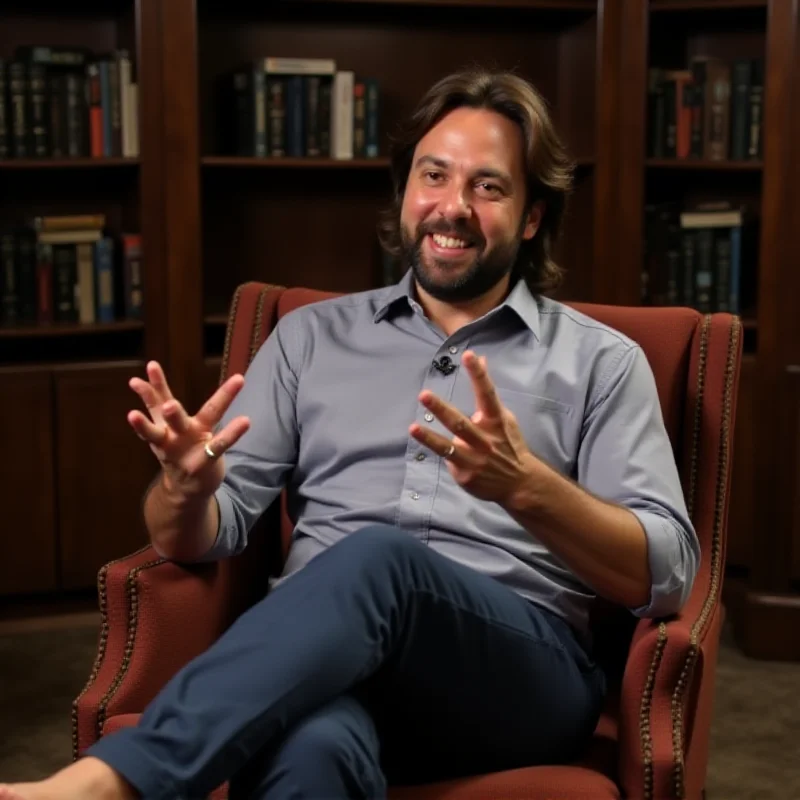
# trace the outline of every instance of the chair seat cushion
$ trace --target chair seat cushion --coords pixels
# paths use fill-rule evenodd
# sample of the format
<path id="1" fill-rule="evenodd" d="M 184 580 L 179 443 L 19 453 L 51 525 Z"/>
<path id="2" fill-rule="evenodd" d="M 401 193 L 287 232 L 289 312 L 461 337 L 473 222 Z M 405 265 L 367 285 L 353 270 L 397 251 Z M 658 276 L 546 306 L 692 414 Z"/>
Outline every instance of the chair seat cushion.
<path id="1" fill-rule="evenodd" d="M 601 718 L 585 757 L 581 761 L 571 765 L 530 767 L 420 786 L 392 787 L 389 792 L 389 800 L 555 800 L 620 800 L 620 792 L 613 779 L 616 759 L 616 720 L 605 713 Z M 125 714 L 109 717 L 103 728 L 104 735 L 137 723 L 140 714 Z M 212 793 L 209 800 L 227 800 L 227 783 Z"/>

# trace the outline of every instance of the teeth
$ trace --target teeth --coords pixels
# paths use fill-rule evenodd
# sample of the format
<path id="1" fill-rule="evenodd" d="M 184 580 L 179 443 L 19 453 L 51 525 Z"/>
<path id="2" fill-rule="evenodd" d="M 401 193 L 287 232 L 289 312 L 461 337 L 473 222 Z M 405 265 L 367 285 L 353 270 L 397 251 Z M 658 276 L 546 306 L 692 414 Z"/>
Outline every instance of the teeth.
<path id="1" fill-rule="evenodd" d="M 441 247 L 454 249 L 467 247 L 466 241 L 445 236 L 438 234 L 433 234 L 433 238 L 436 244 Z"/>

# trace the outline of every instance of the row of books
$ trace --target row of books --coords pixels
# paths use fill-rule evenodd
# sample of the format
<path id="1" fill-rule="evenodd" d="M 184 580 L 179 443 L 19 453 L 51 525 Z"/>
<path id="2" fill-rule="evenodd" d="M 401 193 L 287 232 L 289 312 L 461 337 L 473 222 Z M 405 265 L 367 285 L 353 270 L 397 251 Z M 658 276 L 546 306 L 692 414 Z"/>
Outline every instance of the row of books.
<path id="1" fill-rule="evenodd" d="M 761 158 L 763 153 L 762 137 L 764 92 L 764 63 L 762 59 L 741 59 L 731 62 L 708 56 L 698 56 L 691 59 L 688 68 L 678 70 L 651 68 L 649 72 L 647 120 L 648 126 L 648 156 L 655 158 L 697 158 L 713 160 L 745 160 Z"/>
<path id="2" fill-rule="evenodd" d="M 704 313 L 725 311 L 740 315 L 743 309 L 755 308 L 755 284 L 757 257 L 758 221 L 747 209 L 722 201 L 685 209 L 670 203 L 648 205 L 645 210 L 645 262 L 642 276 L 643 304 L 658 306 L 690 306 Z"/>
<path id="3" fill-rule="evenodd" d="M 132 61 L 127 50 L 120 49 L 108 54 L 95 54 L 91 50 L 29 46 L 17 48 L 11 61 L 0 59 L 0 158 L 136 157 L 139 153 L 138 84 L 134 81 Z"/>
<path id="4" fill-rule="evenodd" d="M 375 78 L 359 76 L 352 70 L 340 70 L 334 59 L 265 57 L 248 64 L 230 74 L 225 90 L 229 111 L 223 118 L 233 122 L 228 129 L 229 149 L 235 155 L 253 157 L 326 157 L 338 159 L 373 158 L 379 156 L 379 124 L 380 86 Z"/>
<path id="5" fill-rule="evenodd" d="M 26 220 L 14 227 L 0 231 L 0 322 L 3 326 L 42 325 L 58 322 L 91 324 L 142 318 L 143 277 L 141 235 L 137 233 L 115 233 L 108 230 L 103 213 L 68 216 L 41 216 Z"/>

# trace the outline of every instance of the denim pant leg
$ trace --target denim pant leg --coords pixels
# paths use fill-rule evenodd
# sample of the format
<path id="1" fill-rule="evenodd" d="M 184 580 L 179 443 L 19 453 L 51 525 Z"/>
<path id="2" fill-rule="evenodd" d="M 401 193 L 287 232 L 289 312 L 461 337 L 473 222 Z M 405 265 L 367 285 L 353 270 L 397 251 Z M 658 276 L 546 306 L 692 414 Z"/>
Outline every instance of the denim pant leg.
<path id="1" fill-rule="evenodd" d="M 355 799 L 376 800 L 386 797 L 387 785 L 380 763 L 380 745 L 374 722 L 365 706 L 351 694 L 344 694 L 309 714 L 293 727 L 273 752 L 255 758 L 231 780 L 229 800 L 300 800 L 305 797 L 311 800 Z"/>
<path id="2" fill-rule="evenodd" d="M 242 616 L 211 648 L 180 670 L 146 709 L 138 726 L 104 737 L 86 752 L 108 762 L 148 799 L 201 798 L 261 753 L 272 752 L 305 717 L 354 689 L 364 692 L 379 720 L 394 718 L 419 732 L 433 719 L 442 727 L 420 740 L 422 749 L 465 726 L 465 733 L 431 760 L 449 771 L 462 769 L 466 759 L 477 770 L 563 759 L 590 735 L 599 712 L 601 691 L 595 671 L 582 652 L 533 606 L 494 580 L 455 563 L 395 527 L 373 526 L 352 534 L 322 553 Z M 396 708 L 419 709 L 419 714 L 396 715 Z"/>

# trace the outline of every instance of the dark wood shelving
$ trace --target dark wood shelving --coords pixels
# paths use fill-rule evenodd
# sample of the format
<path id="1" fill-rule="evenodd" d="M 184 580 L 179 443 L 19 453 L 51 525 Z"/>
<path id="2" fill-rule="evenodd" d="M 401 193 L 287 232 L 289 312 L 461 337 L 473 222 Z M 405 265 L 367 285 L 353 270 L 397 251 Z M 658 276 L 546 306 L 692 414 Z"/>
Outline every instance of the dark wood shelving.
<path id="1" fill-rule="evenodd" d="M 659 159 L 651 158 L 646 160 L 646 167 L 656 169 L 687 170 L 707 171 L 756 172 L 763 169 L 763 162 L 759 160 L 734 161 L 730 160 L 686 159 Z"/>
<path id="2" fill-rule="evenodd" d="M 277 168 L 328 169 L 386 169 L 389 165 L 389 159 L 385 157 L 350 159 L 341 159 L 298 157 L 265 158 L 232 156 L 206 156 L 201 159 L 202 166 L 228 168 Z"/>
<path id="3" fill-rule="evenodd" d="M 123 320 L 118 322 L 106 323 L 62 323 L 42 324 L 32 323 L 28 325 L 22 325 L 11 327 L 0 327 L 0 338 L 56 337 L 78 335 L 92 335 L 139 330 L 143 329 L 144 323 L 139 320 Z"/>
<path id="4" fill-rule="evenodd" d="M 298 157 L 265 158 L 232 156 L 206 156 L 201 158 L 201 164 L 206 167 L 225 168 L 277 168 L 328 169 L 386 169 L 391 165 L 388 157 L 350 159 L 341 159 Z M 576 159 L 576 165 L 583 168 L 594 166 L 596 160 L 592 157 L 582 157 Z"/>
<path id="5" fill-rule="evenodd" d="M 312 0 L 317 5 L 347 5 L 351 4 L 380 6 L 385 5 L 430 6 L 461 7 L 478 7 L 492 9 L 520 9 L 543 10 L 572 11 L 582 11 L 591 12 L 596 10 L 596 2 L 592 0 Z"/>
<path id="6" fill-rule="evenodd" d="M 141 161 L 137 158 L 113 157 L 96 158 L 92 157 L 77 157 L 75 158 L 10 159 L 0 160 L 0 170 L 28 170 L 106 168 L 131 167 L 137 167 Z"/>
<path id="7" fill-rule="evenodd" d="M 704 11 L 713 10 L 724 12 L 741 8 L 766 8 L 769 0 L 725 0 L 721 2 L 717 0 L 651 0 L 651 11 L 682 11 L 699 10 Z"/>
<path id="8" fill-rule="evenodd" d="M 227 325 L 228 315 L 220 313 L 218 314 L 209 314 L 204 317 L 204 325 L 211 326 L 223 326 Z"/>

